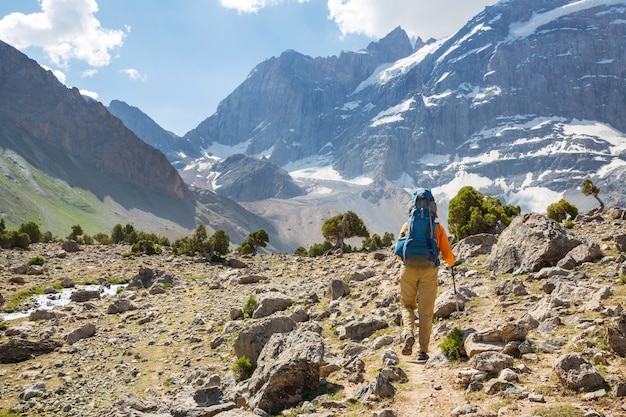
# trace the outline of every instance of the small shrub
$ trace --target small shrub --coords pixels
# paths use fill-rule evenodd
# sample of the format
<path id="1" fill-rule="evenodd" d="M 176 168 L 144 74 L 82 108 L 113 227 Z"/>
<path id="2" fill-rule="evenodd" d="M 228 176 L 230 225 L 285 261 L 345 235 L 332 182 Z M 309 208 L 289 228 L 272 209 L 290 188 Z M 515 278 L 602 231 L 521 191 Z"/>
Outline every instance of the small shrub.
<path id="1" fill-rule="evenodd" d="M 238 358 L 232 368 L 232 370 L 235 374 L 235 376 L 238 382 L 247 379 L 253 374 L 254 368 L 250 359 L 244 356 Z"/>
<path id="2" fill-rule="evenodd" d="M 626 275 L 622 275 L 618 278 L 617 283 L 617 284 L 622 285 L 626 284 Z"/>
<path id="3" fill-rule="evenodd" d="M 440 346 L 441 351 L 443 352 L 445 356 L 452 360 L 459 360 L 464 347 L 463 342 L 463 331 L 455 326 L 449 334 L 445 337 Z"/>
<path id="4" fill-rule="evenodd" d="M 0 323 L 0 331 L 3 331 L 7 329 L 7 324 L 5 323 Z"/>
<path id="5" fill-rule="evenodd" d="M 171 283 L 163 283 L 162 288 L 164 289 L 168 289 L 173 287 L 173 284 Z"/>
<path id="6" fill-rule="evenodd" d="M 571 220 L 568 220 L 563 223 L 563 226 L 568 229 L 572 229 L 574 227 L 575 223 Z"/>
<path id="7" fill-rule="evenodd" d="M 28 261 L 28 265 L 37 265 L 42 266 L 45 262 L 42 256 L 35 256 Z"/>
<path id="8" fill-rule="evenodd" d="M 243 309 L 244 317 L 247 318 L 251 318 L 254 310 L 255 309 L 257 305 L 257 301 L 255 297 L 251 295 L 247 300 Z"/>

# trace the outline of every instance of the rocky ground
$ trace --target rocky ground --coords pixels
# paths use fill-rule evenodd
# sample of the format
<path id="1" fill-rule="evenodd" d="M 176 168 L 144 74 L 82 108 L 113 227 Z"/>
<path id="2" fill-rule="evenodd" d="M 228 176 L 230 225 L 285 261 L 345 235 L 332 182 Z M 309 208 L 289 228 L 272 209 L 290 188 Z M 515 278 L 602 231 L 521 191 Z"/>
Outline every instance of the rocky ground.
<path id="1" fill-rule="evenodd" d="M 81 246 L 78 251 L 56 244 L 35 244 L 28 251 L 0 250 L 0 301 L 6 306 L 18 292 L 33 288 L 54 288 L 95 281 L 128 281 L 130 286 L 116 295 L 104 297 L 84 291 L 66 306 L 0 324 L 0 415 L 53 416 L 234 416 L 274 415 L 301 416 L 620 416 L 626 415 L 625 357 L 626 315 L 622 314 L 626 285 L 623 249 L 626 222 L 621 209 L 599 215 L 581 216 L 570 231 L 588 247 L 583 259 L 561 253 L 561 266 L 541 267 L 534 271 L 497 272 L 503 261 L 488 271 L 484 263 L 494 265 L 493 254 L 504 260 L 503 241 L 491 247 L 489 238 L 470 244 L 455 244 L 454 249 L 464 260 L 455 270 L 456 299 L 450 269 L 440 268 L 440 289 L 429 362 L 423 364 L 400 354 L 398 288 L 400 264 L 386 251 L 304 259 L 284 254 L 268 254 L 251 257 L 229 256 L 227 264 L 208 264 L 198 259 L 165 254 L 157 256 L 126 256 L 129 246 Z M 454 327 L 466 334 L 462 359 L 449 361 L 438 347 Z M 256 356 L 257 368 L 251 378 L 241 380 L 233 369 L 238 356 Z M 29 260 L 38 255 L 45 260 L 43 268 L 24 269 Z M 257 308 L 243 315 L 251 296 L 257 300 Z M 548 243 L 540 258 L 558 245 L 545 236 Z M 527 260 L 537 255 L 528 251 L 520 252 Z"/>

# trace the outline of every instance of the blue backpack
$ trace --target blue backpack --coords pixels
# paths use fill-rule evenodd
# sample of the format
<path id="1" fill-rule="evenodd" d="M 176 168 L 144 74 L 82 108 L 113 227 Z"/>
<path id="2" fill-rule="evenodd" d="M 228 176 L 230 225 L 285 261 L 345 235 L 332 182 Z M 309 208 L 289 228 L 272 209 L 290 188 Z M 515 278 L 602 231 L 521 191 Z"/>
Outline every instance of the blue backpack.
<path id="1" fill-rule="evenodd" d="M 436 229 L 437 206 L 431 191 L 426 189 L 421 188 L 414 191 L 410 204 L 410 212 L 407 224 L 406 234 L 400 237 L 396 245 L 394 254 L 402 258 L 403 262 L 407 259 L 416 256 L 422 257 L 432 262 L 434 266 L 439 266 L 439 250 L 436 240 Z"/>

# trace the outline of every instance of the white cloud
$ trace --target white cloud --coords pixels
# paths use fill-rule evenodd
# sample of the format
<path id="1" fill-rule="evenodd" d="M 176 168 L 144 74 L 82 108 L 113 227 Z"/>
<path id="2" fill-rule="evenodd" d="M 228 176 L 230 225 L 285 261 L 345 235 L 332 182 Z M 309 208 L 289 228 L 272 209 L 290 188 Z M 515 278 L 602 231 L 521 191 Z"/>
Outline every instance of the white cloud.
<path id="1" fill-rule="evenodd" d="M 495 4 L 497 0 L 403 0 L 328 0 L 329 17 L 336 23 L 343 34 L 356 33 L 365 35 L 375 38 L 383 37 L 396 27 L 400 26 L 412 37 L 420 36 L 424 39 L 432 38 L 441 38 L 451 35 L 460 28 L 475 15 L 483 10 L 485 6 Z"/>
<path id="2" fill-rule="evenodd" d="M 91 78 L 95 76 L 98 72 L 98 70 L 94 69 L 89 69 L 84 71 L 83 71 L 81 75 L 81 78 Z"/>
<path id="3" fill-rule="evenodd" d="M 236 9 L 240 13 L 256 13 L 261 9 L 267 7 L 277 5 L 285 2 L 285 0 L 219 0 L 221 5 L 227 8 Z M 305 2 L 301 0 L 297 2 Z"/>
<path id="4" fill-rule="evenodd" d="M 128 68 L 130 69 L 125 69 L 120 71 L 120 73 L 126 74 L 127 76 L 133 80 L 146 81 L 148 77 L 142 74 L 137 70 L 132 68 Z"/>
<path id="5" fill-rule="evenodd" d="M 66 76 L 63 72 L 59 70 L 55 70 L 45 65 L 40 66 L 46 70 L 51 71 L 56 78 L 57 78 L 60 83 L 66 84 L 67 77 Z"/>
<path id="6" fill-rule="evenodd" d="M 38 47 L 43 49 L 51 61 L 56 65 L 64 66 L 73 59 L 84 61 L 93 66 L 107 66 L 111 60 L 111 50 L 123 45 L 125 33 L 119 30 L 111 30 L 102 28 L 98 19 L 94 16 L 98 9 L 97 0 L 40 0 L 41 12 L 26 15 L 18 12 L 7 15 L 0 20 L 0 38 L 19 49 Z"/>
<path id="7" fill-rule="evenodd" d="M 451 35 L 468 21 L 472 17 L 483 10 L 485 6 L 495 4 L 498 0 L 368 0 L 327 0 L 327 4 L 330 20 L 334 21 L 344 35 L 353 33 L 366 35 L 372 38 L 381 38 L 399 25 L 412 37 L 421 37 L 425 40 L 432 37 L 439 39 Z M 303 3 L 311 0 L 218 0 L 223 7 L 235 9 L 240 13 L 255 13 L 263 8 L 277 5 L 291 1 Z"/>
<path id="8" fill-rule="evenodd" d="M 98 98 L 98 93 L 89 90 L 81 89 L 79 91 L 81 95 L 89 97 L 94 99 L 95 100 L 99 99 Z"/>

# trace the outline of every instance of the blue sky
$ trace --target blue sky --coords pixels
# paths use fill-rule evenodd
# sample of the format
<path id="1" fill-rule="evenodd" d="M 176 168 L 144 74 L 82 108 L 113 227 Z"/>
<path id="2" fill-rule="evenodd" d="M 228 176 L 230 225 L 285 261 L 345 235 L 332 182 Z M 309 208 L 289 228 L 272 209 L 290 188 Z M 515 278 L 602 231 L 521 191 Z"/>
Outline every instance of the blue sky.
<path id="1" fill-rule="evenodd" d="M 216 111 L 218 103 L 237 87 L 257 64 L 290 49 L 315 57 L 337 55 L 342 51 L 356 51 L 381 38 L 399 25 L 406 30 L 413 41 L 418 35 L 423 39 L 444 37 L 452 34 L 487 5 L 496 4 L 494 0 L 175 0 L 0 0 L 0 39 L 14 46 L 43 66 L 53 71 L 62 82 L 96 98 L 107 106 L 112 99 L 119 99 L 139 108 L 167 130 L 182 136 Z"/>

